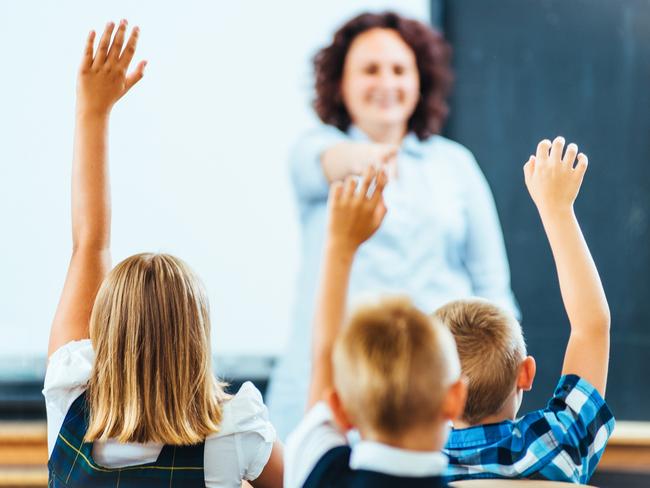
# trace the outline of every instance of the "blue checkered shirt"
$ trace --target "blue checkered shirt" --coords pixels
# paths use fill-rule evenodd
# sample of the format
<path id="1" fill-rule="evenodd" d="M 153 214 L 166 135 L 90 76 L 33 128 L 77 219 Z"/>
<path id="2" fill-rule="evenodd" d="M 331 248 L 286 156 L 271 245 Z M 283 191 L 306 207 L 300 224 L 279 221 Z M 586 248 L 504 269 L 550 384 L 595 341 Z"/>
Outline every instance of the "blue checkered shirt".
<path id="1" fill-rule="evenodd" d="M 614 427 L 615 421 L 612 413 L 602 397 L 592 385 L 574 374 L 561 377 L 553 397 L 546 408 L 532 412 L 516 420 L 455 430 L 451 431 L 445 450 L 450 458 L 448 473 L 450 481 L 483 478 L 534 478 L 587 484 L 596 467 Z"/>

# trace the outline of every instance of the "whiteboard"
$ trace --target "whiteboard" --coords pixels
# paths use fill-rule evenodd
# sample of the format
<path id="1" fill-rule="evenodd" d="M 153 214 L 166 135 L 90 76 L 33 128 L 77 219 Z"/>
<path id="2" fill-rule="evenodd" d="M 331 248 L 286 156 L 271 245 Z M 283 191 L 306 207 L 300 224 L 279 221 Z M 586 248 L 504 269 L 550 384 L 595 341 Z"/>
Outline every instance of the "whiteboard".
<path id="1" fill-rule="evenodd" d="M 0 208 L 2 223 L 0 246 L 0 358 L 18 370 L 45 356 L 49 330 L 70 257 L 70 183 L 76 70 L 88 30 L 101 30 L 106 21 L 125 18 L 142 28 L 136 60 L 149 60 L 144 79 L 114 108 L 109 136 L 113 210 L 112 245 L 114 264 L 132 254 L 144 251 L 168 252 L 185 259 L 204 281 L 210 298 L 214 352 L 227 355 L 279 355 L 288 337 L 295 276 L 299 262 L 299 230 L 287 162 L 289 149 L 300 133 L 317 123 L 309 105 L 312 94 L 311 59 L 317 48 L 327 43 L 340 23 L 363 10 L 393 9 L 428 22 L 428 0 L 311 2 L 294 0 L 243 2 L 186 1 L 176 2 L 115 0 L 111 2 L 4 0 L 0 2 L 0 51 L 3 67 L 0 95 Z"/>

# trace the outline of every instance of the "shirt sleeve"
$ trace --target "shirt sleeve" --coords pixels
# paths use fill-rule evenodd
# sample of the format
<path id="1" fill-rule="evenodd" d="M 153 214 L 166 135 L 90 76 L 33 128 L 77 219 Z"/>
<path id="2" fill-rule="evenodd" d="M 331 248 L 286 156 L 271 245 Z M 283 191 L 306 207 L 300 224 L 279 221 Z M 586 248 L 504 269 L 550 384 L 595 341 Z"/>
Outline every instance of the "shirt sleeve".
<path id="1" fill-rule="evenodd" d="M 205 471 L 206 485 L 211 487 L 222 486 L 228 486 L 235 481 L 239 483 L 242 479 L 253 480 L 260 476 L 269 459 L 277 435 L 269 420 L 268 411 L 263 402 L 261 394 L 257 388 L 250 382 L 245 382 L 236 395 L 224 404 L 221 428 L 219 432 L 207 438 L 205 445 Z"/>
<path id="2" fill-rule="evenodd" d="M 45 377 L 43 392 L 46 406 L 48 439 L 48 451 L 50 455 L 68 410 L 73 402 L 87 387 L 87 383 L 90 378 L 95 357 L 90 340 L 83 340 L 70 342 L 61 347 L 52 354 L 49 359 Z"/>
<path id="3" fill-rule="evenodd" d="M 346 437 L 337 427 L 329 407 L 321 401 L 312 408 L 294 431 L 289 435 L 284 454 L 285 461 L 284 484 L 285 488 L 301 488 L 311 472 L 319 461 L 327 452 L 336 447 L 343 446 L 348 444 Z"/>
<path id="4" fill-rule="evenodd" d="M 250 382 L 245 382 L 239 393 L 244 393 L 250 398 L 248 413 L 238 419 L 238 428 L 242 432 L 235 437 L 238 450 L 241 454 L 242 478 L 246 480 L 254 480 L 260 475 L 269 460 L 276 437 L 276 433 L 269 419 L 268 409 L 263 402 L 261 394 Z"/>
<path id="5" fill-rule="evenodd" d="M 298 201 L 301 205 L 316 201 L 322 201 L 327 199 L 329 188 L 329 183 L 326 178 L 321 163 L 321 156 L 324 151 L 335 144 L 347 140 L 347 135 L 333 126 L 324 125 L 320 127 L 304 134 L 293 147 L 290 153 L 290 171 L 295 194 Z"/>
<path id="6" fill-rule="evenodd" d="M 571 480 L 575 482 L 587 483 L 594 472 L 614 428 L 615 422 L 614 416 L 602 397 L 594 387 L 585 380 L 575 375 L 565 375 L 560 380 L 553 396 L 544 412 L 551 429 L 551 432 L 561 449 L 561 453 L 554 461 L 554 467 L 561 470 L 565 473 L 572 472 Z"/>
<path id="7" fill-rule="evenodd" d="M 467 237 L 464 262 L 472 281 L 473 293 L 478 296 L 488 299 L 512 313 L 519 319 L 520 313 L 511 289 L 509 266 L 501 227 L 492 193 L 488 183 L 474 157 L 468 149 L 462 148 L 463 153 L 458 166 L 463 172 L 465 211 L 467 222 Z"/>

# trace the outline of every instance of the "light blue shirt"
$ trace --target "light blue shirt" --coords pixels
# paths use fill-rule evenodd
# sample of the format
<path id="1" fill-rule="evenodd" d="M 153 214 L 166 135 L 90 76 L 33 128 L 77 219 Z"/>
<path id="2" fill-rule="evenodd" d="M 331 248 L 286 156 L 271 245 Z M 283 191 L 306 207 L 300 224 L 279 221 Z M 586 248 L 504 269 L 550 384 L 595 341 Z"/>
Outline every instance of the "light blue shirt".
<path id="1" fill-rule="evenodd" d="M 398 157 L 398 177 L 388 182 L 384 194 L 388 212 L 379 230 L 356 254 L 350 281 L 350 298 L 388 294 L 408 295 L 420 309 L 428 313 L 451 300 L 473 296 L 483 297 L 519 315 L 510 286 L 509 269 L 500 225 L 491 191 L 472 153 L 461 145 L 441 136 L 433 136 L 421 142 L 412 132 L 404 138 Z M 297 198 L 302 235 L 302 255 L 293 314 L 293 328 L 288 347 L 272 378 L 269 394 L 271 419 L 283 439 L 303 416 L 310 368 L 311 332 L 316 289 L 318 283 L 325 235 L 329 184 L 323 172 L 320 159 L 324 150 L 341 141 L 368 141 L 367 136 L 354 126 L 346 134 L 331 126 L 323 126 L 306 134 L 293 149 L 290 160 L 292 180 Z"/>

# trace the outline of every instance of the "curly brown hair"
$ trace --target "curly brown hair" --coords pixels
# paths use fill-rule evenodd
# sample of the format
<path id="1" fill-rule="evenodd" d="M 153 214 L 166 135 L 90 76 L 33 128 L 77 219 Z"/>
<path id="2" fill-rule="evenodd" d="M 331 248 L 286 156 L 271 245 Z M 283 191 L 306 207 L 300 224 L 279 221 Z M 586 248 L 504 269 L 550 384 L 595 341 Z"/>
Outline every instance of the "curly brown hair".
<path id="1" fill-rule="evenodd" d="M 353 41 L 359 34 L 374 28 L 394 29 L 410 47 L 415 54 L 420 81 L 420 98 L 416 107 L 408 122 L 408 130 L 414 132 L 419 139 L 423 140 L 440 131 L 449 111 L 446 99 L 451 89 L 453 77 L 450 64 L 451 48 L 442 35 L 424 23 L 403 17 L 393 12 L 363 13 L 348 21 L 335 33 L 332 43 L 318 52 L 313 59 L 315 74 L 315 87 L 316 95 L 313 106 L 318 116 L 324 123 L 332 125 L 346 132 L 352 121 L 345 106 L 340 92 L 345 58 Z"/>

